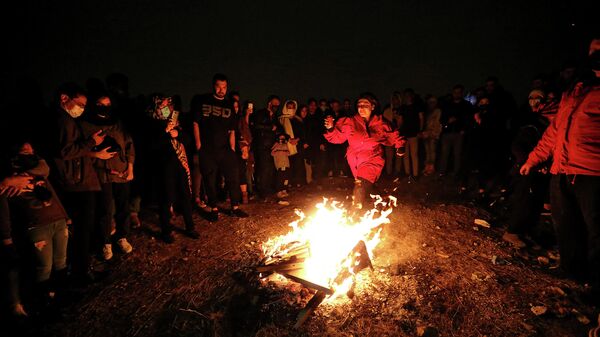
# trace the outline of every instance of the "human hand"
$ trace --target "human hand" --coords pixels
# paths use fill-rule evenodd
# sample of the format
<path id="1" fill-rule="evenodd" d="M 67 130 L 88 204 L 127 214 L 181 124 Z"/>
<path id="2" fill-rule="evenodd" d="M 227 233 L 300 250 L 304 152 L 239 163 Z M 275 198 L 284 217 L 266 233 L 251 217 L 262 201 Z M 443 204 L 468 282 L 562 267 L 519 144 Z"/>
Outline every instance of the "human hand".
<path id="1" fill-rule="evenodd" d="M 475 122 L 479 125 L 481 125 L 482 120 L 481 119 L 481 114 L 478 112 L 474 114 L 474 118 Z"/>
<path id="2" fill-rule="evenodd" d="M 520 171 L 519 171 L 521 175 L 528 175 L 533 167 L 534 166 L 530 164 L 526 162 L 526 163 L 521 166 Z"/>
<path id="3" fill-rule="evenodd" d="M 241 158 L 245 160 L 247 160 L 249 157 L 249 148 L 246 146 L 241 148 Z"/>
<path id="4" fill-rule="evenodd" d="M 95 143 L 95 145 L 97 145 L 101 144 L 104 140 L 106 136 L 107 135 L 103 132 L 105 131 L 101 129 L 93 134 L 92 137 Z"/>
<path id="5" fill-rule="evenodd" d="M 293 138 L 288 141 L 293 145 L 297 145 L 299 141 L 299 139 L 297 138 Z"/>
<path id="6" fill-rule="evenodd" d="M 309 145 L 305 143 L 304 145 L 303 143 L 303 148 L 306 149 L 310 146 Z"/>
<path id="7" fill-rule="evenodd" d="M 178 130 L 174 128 L 170 130 L 169 133 L 172 139 L 173 138 L 177 138 L 178 136 Z"/>
<path id="8" fill-rule="evenodd" d="M 134 178 L 134 173 L 133 169 L 128 169 L 123 173 L 124 178 L 128 181 L 132 181 Z"/>
<path id="9" fill-rule="evenodd" d="M 102 160 L 106 160 L 110 159 L 116 155 L 116 152 L 109 152 L 110 147 L 107 147 L 97 152 L 94 152 L 92 153 L 94 157 Z"/>
<path id="10" fill-rule="evenodd" d="M 325 128 L 328 130 L 332 128 L 333 128 L 334 124 L 334 120 L 333 116 L 327 116 L 324 121 Z"/>
<path id="11" fill-rule="evenodd" d="M 276 131 L 277 130 L 277 126 L 275 125 L 273 125 L 272 130 L 272 131 Z"/>
<path id="12" fill-rule="evenodd" d="M 20 194 L 23 192 L 29 191 L 33 189 L 33 185 L 32 181 L 33 177 L 29 175 L 13 175 L 5 178 L 0 184 L 0 194 L 5 194 L 9 197 L 15 196 Z"/>
<path id="13" fill-rule="evenodd" d="M 325 152 L 326 150 L 326 148 L 324 144 L 321 144 L 319 148 L 320 148 L 320 150 Z"/>

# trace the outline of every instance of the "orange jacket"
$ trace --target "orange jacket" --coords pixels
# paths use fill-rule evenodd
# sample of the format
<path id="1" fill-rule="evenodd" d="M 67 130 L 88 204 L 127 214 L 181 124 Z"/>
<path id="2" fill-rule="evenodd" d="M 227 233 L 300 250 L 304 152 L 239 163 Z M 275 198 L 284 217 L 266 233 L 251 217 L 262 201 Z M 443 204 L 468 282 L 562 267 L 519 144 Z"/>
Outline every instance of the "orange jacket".
<path id="1" fill-rule="evenodd" d="M 548 127 L 537 145 L 528 157 L 527 163 L 534 166 L 542 163 L 552 157 L 551 173 L 556 174 L 585 175 L 600 176 L 600 85 L 595 85 L 587 88 L 583 87 L 582 83 L 578 83 L 572 94 L 564 94 L 556 117 Z"/>

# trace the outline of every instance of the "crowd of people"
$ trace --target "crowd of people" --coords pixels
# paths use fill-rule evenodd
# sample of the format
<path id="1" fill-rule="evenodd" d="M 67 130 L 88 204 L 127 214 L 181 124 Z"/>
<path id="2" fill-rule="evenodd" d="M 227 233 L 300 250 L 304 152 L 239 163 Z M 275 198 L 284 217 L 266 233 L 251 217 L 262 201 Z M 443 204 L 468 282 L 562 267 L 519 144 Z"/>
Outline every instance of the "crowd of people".
<path id="1" fill-rule="evenodd" d="M 200 237 L 192 217 L 195 210 L 211 223 L 223 216 L 245 218 L 244 203 L 272 202 L 287 206 L 289 195 L 310 184 L 321 190 L 323 182 L 332 177 L 354 177 L 353 205 L 360 210 L 381 175 L 418 185 L 421 176 L 432 176 L 443 182 L 453 178 L 458 184 L 458 194 L 472 193 L 485 202 L 494 191 L 511 196 L 509 219 L 503 239 L 520 248 L 527 246 L 522 238 L 545 209 L 553 214 L 563 268 L 578 279 L 589 281 L 597 291 L 600 280 L 600 225 L 599 221 L 600 131 L 598 63 L 599 39 L 593 41 L 590 56 L 594 77 L 572 64 L 565 64 L 557 78 L 541 75 L 534 77 L 527 102 L 520 107 L 496 77 L 489 77 L 483 85 L 467 92 L 462 84 L 453 85 L 448 95 L 420 95 L 410 88 L 394 92 L 385 106 L 372 93 L 361 94 L 354 102 L 349 99 L 308 99 L 305 103 L 270 95 L 262 109 L 255 109 L 262 102 L 243 99 L 240 93 L 229 90 L 230 81 L 223 73 L 213 76 L 211 93 L 193 96 L 189 111 L 183 111 L 180 96 L 157 93 L 130 99 L 125 75 L 111 74 L 105 81 L 89 80 L 85 88 L 72 82 L 59 85 L 53 106 L 34 120 L 25 117 L 2 144 L 0 200 L 0 232 L 3 241 L 2 268 L 5 294 L 15 315 L 27 315 L 19 290 L 19 276 L 26 258 L 34 281 L 32 302 L 43 308 L 65 284 L 82 288 L 99 278 L 91 263 L 94 255 L 111 261 L 114 247 L 124 255 L 135 249 L 128 239 L 131 228 L 140 227 L 140 208 L 155 205 L 161 228 L 160 236 L 165 243 L 173 243 L 173 216 L 182 215 L 185 235 L 194 240 Z"/>

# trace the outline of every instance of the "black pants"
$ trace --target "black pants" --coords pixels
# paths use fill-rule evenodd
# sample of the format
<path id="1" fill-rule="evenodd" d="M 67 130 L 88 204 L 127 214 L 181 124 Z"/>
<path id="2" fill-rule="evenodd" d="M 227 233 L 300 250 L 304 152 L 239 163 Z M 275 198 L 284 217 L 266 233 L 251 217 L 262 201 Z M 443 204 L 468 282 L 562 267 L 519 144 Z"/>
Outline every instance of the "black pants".
<path id="1" fill-rule="evenodd" d="M 101 188 L 98 212 L 100 212 L 99 217 L 99 224 L 101 228 L 104 244 L 111 243 L 111 235 L 110 237 L 112 219 L 114 214 L 116 229 L 115 238 L 117 239 L 125 238 L 129 234 L 130 224 L 129 200 L 130 190 L 130 182 L 125 183 L 108 183 L 102 184 Z M 113 207 L 113 199 L 114 201 L 114 210 Z"/>
<path id="2" fill-rule="evenodd" d="M 301 153 L 298 153 L 289 157 L 290 165 L 290 183 L 294 185 L 306 185 L 306 173 L 305 169 L 304 158 Z"/>
<path id="3" fill-rule="evenodd" d="M 90 267 L 91 257 L 90 248 L 95 219 L 96 196 L 97 192 L 89 191 L 83 192 L 65 192 L 63 195 L 63 203 L 66 210 L 72 221 L 71 229 L 72 233 L 72 238 L 70 238 L 68 244 L 70 247 L 69 252 L 69 256 L 72 267 L 73 274 L 80 276 L 85 274 Z"/>
<path id="4" fill-rule="evenodd" d="M 589 279 L 593 289 L 600 291 L 600 176 L 570 175 L 561 174 L 552 177 L 551 186 L 551 197 L 552 213 L 555 225 L 561 260 L 561 267 L 572 276 L 581 280 Z"/>
<path id="5" fill-rule="evenodd" d="M 160 192 L 160 212 L 159 216 L 162 230 L 165 234 L 172 232 L 172 226 L 170 222 L 171 215 L 170 210 L 171 206 L 178 205 L 183 217 L 186 229 L 190 230 L 194 229 L 194 224 L 192 216 L 192 198 L 187 176 L 186 172 L 179 161 L 175 158 L 170 158 L 163 165 L 160 180 L 161 187 Z"/>
<path id="6" fill-rule="evenodd" d="M 279 169 L 276 170 L 276 178 L 277 182 L 276 189 L 278 192 L 287 189 L 288 185 L 286 182 L 289 183 L 290 168 L 286 168 L 285 170 Z"/>
<path id="7" fill-rule="evenodd" d="M 262 197 L 266 197 L 270 195 L 274 192 L 274 184 L 275 168 L 273 158 L 270 149 L 266 148 L 258 148 L 255 152 L 256 174 L 257 181 L 256 182 L 256 187 L 258 192 Z"/>
<path id="8" fill-rule="evenodd" d="M 544 200 L 548 191 L 549 183 L 549 176 L 535 172 L 525 176 L 516 173 L 513 177 L 512 186 L 512 193 L 510 197 L 510 202 L 511 212 L 508 221 L 508 232 L 518 234 L 524 234 L 533 226 L 538 222 L 540 214 L 543 209 Z"/>
<path id="9" fill-rule="evenodd" d="M 217 205 L 218 201 L 217 180 L 219 173 L 223 175 L 225 179 L 225 184 L 229 190 L 231 205 L 235 206 L 239 205 L 241 198 L 240 181 L 238 167 L 238 158 L 237 154 L 229 149 L 214 152 L 201 149 L 199 153 L 200 168 L 208 200 L 208 205 L 214 209 Z"/>

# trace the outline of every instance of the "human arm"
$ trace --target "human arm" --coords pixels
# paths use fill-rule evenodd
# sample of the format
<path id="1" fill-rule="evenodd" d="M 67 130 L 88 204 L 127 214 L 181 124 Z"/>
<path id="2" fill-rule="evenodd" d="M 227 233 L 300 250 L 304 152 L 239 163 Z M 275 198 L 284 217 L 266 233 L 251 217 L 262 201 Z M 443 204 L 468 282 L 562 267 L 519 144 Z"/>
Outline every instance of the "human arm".
<path id="1" fill-rule="evenodd" d="M 548 160 L 552 154 L 553 149 L 556 141 L 557 127 L 557 118 L 555 118 L 547 129 L 544 133 L 542 137 L 533 150 L 529 155 L 527 161 L 521 166 L 520 173 L 523 175 L 528 175 L 532 168 Z"/>

